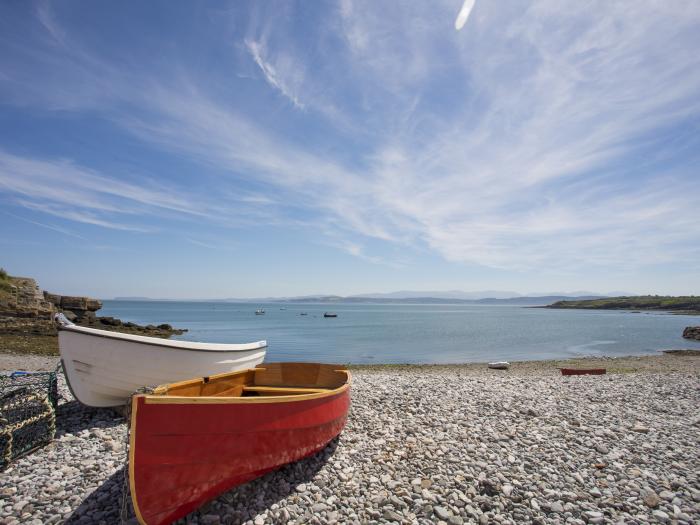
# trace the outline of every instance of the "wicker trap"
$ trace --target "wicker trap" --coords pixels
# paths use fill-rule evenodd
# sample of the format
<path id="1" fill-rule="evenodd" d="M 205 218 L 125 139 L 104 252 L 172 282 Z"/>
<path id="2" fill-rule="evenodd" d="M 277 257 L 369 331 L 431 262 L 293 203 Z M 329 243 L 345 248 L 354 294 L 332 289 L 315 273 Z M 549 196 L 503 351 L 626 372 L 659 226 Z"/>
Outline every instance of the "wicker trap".
<path id="1" fill-rule="evenodd" d="M 35 449 L 52 442 L 55 432 L 55 410 L 58 399 L 57 381 L 55 372 L 40 372 L 34 373 L 16 372 L 10 375 L 0 376 L 0 470 L 6 468 L 11 461 Z"/>

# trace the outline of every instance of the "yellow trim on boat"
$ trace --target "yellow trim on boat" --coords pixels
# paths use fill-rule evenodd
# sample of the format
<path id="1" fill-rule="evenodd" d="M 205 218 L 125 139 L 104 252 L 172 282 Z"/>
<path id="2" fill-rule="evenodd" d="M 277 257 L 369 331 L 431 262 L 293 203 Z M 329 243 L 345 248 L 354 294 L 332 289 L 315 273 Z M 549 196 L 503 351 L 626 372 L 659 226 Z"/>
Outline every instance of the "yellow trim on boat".
<path id="1" fill-rule="evenodd" d="M 135 454 L 136 417 L 138 407 L 137 396 L 132 396 L 131 419 L 129 430 L 129 476 L 130 494 L 136 517 L 139 523 L 143 525 L 147 525 L 141 513 L 136 499 L 135 480 L 135 474 L 134 470 L 135 466 L 134 458 Z"/>
<path id="2" fill-rule="evenodd" d="M 237 397 L 195 396 L 150 395 L 143 395 L 145 404 L 253 404 L 276 403 L 297 402 L 333 396 L 344 392 L 350 388 L 350 377 L 348 377 L 348 382 L 339 388 L 318 393 L 284 396 Z"/>

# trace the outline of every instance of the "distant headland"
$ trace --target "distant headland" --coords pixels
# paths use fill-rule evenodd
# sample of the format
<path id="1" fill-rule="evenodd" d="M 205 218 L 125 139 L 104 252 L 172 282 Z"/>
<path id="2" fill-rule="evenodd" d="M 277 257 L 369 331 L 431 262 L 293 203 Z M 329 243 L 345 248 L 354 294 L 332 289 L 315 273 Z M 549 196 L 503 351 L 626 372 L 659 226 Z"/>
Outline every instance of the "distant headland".
<path id="1" fill-rule="evenodd" d="M 597 299 L 560 300 L 545 307 L 556 309 L 580 309 L 613 310 L 654 311 L 665 311 L 677 314 L 700 314 L 700 296 L 648 296 L 632 296 L 597 298 Z"/>

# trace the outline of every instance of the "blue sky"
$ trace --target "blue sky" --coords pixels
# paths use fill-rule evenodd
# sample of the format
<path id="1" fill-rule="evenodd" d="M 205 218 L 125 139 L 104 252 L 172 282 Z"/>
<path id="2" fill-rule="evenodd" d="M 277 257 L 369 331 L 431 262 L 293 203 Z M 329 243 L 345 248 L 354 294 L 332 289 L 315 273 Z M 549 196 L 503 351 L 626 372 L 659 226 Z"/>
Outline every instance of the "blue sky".
<path id="1" fill-rule="evenodd" d="M 454 26 L 462 1 L 344 2 L 3 2 L 0 6 L 0 264 L 12 273 L 35 276 L 50 291 L 101 296 L 210 297 L 282 296 L 321 293 L 346 294 L 400 290 L 499 289 L 523 293 L 578 290 L 700 294 L 700 6 L 696 1 L 650 2 L 477 1 L 460 31 Z"/>

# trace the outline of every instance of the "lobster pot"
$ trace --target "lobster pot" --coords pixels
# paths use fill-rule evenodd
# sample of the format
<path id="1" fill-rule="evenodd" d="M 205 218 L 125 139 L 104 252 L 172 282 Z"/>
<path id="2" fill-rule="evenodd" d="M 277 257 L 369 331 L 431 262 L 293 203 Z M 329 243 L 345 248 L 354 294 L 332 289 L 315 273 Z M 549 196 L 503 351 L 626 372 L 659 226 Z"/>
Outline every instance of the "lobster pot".
<path id="1" fill-rule="evenodd" d="M 6 468 L 11 461 L 31 451 L 52 441 L 55 433 L 55 409 L 58 397 L 56 374 L 52 372 L 44 373 L 15 373 L 9 376 L 0 376 L 0 469 Z"/>

